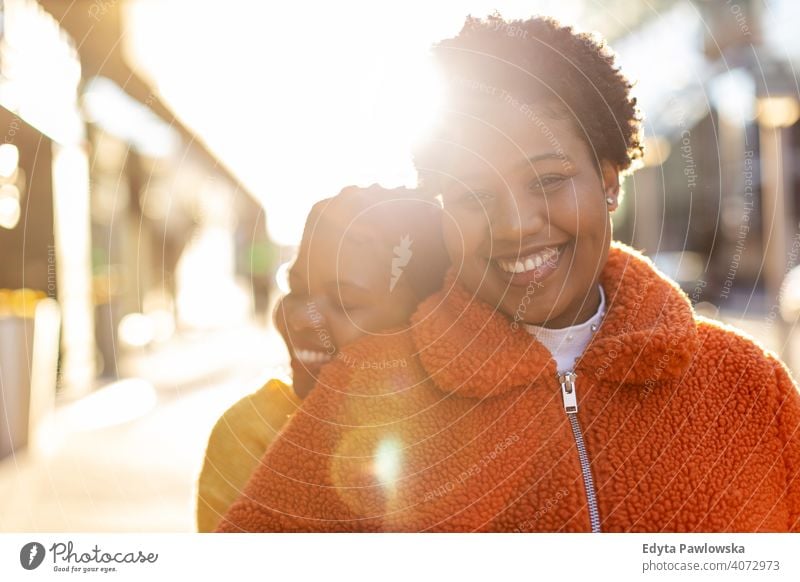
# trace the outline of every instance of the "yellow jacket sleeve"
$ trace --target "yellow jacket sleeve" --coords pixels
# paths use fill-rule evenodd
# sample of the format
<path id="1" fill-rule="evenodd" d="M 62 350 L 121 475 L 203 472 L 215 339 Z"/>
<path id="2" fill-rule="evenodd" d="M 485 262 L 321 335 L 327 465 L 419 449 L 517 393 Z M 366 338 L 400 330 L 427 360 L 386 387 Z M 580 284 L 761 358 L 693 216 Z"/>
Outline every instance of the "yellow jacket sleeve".
<path id="1" fill-rule="evenodd" d="M 238 496 L 263 455 L 293 413 L 298 409 L 302 402 L 294 393 L 291 386 L 273 378 L 257 391 L 241 399 L 228 409 L 218 420 L 211 433 L 198 483 L 197 504 L 197 526 L 199 532 L 209 532 L 214 530 L 229 507 Z"/>

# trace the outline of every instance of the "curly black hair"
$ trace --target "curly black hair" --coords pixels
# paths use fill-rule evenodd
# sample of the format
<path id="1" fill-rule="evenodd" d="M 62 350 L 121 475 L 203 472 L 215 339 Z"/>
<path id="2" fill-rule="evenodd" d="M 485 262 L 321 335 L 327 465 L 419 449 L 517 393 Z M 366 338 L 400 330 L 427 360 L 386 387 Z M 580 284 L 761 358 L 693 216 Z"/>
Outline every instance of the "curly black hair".
<path id="1" fill-rule="evenodd" d="M 434 61 L 444 81 L 447 109 L 452 113 L 472 112 L 501 95 L 509 96 L 550 116 L 572 118 L 579 135 L 590 147 L 597 161 L 611 161 L 623 172 L 633 168 L 643 154 L 641 129 L 642 119 L 631 91 L 632 85 L 615 64 L 615 55 L 598 34 L 579 33 L 551 18 L 541 17 L 509 21 L 496 14 L 484 18 L 468 17 L 458 36 L 437 43 L 432 49 Z M 443 119 L 437 132 L 414 152 L 414 161 L 420 176 L 420 185 L 427 190 L 436 185 L 435 175 L 441 172 L 446 161 L 441 154 L 443 140 L 448 140 L 447 126 L 454 122 Z"/>

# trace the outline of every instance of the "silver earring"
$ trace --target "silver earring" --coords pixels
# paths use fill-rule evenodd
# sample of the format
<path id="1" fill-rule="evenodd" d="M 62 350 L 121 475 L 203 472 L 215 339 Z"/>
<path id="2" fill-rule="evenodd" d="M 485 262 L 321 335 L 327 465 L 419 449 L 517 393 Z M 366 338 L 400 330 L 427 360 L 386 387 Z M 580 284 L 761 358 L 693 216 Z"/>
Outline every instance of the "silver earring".
<path id="1" fill-rule="evenodd" d="M 606 201 L 609 206 L 613 205 L 615 201 L 614 198 L 613 198 L 609 196 L 609 197 L 606 198 Z"/>

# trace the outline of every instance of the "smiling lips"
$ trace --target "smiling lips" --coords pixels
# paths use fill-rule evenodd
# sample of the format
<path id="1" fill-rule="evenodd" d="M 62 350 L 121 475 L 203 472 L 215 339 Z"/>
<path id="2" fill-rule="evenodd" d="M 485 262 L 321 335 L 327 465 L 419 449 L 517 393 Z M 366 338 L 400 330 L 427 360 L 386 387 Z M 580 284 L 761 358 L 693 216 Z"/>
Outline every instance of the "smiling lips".
<path id="1" fill-rule="evenodd" d="M 539 252 L 515 259 L 508 259 L 498 258 L 494 259 L 495 264 L 502 270 L 511 274 L 517 274 L 529 272 L 549 264 L 555 264 L 558 260 L 560 252 L 560 248 L 556 247 L 547 247 Z"/>

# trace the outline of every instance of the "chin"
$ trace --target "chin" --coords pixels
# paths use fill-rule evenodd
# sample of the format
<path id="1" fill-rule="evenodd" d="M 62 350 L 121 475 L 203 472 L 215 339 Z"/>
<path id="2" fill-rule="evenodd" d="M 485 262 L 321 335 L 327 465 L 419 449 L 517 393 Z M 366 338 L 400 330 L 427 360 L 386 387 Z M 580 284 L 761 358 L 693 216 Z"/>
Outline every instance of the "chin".
<path id="1" fill-rule="evenodd" d="M 302 379 L 299 381 L 294 380 L 293 385 L 293 390 L 296 396 L 303 399 L 312 391 L 315 385 L 314 381 L 310 379 Z"/>
<path id="2" fill-rule="evenodd" d="M 526 296 L 523 292 L 512 297 L 507 294 L 496 308 L 509 319 L 510 325 L 515 322 L 519 325 L 525 324 L 539 326 L 545 326 L 549 321 L 556 320 L 563 315 L 564 309 L 563 304 L 563 295 L 555 300 L 544 297 L 537 297 L 532 295 L 530 301 L 525 303 L 521 300 Z"/>

